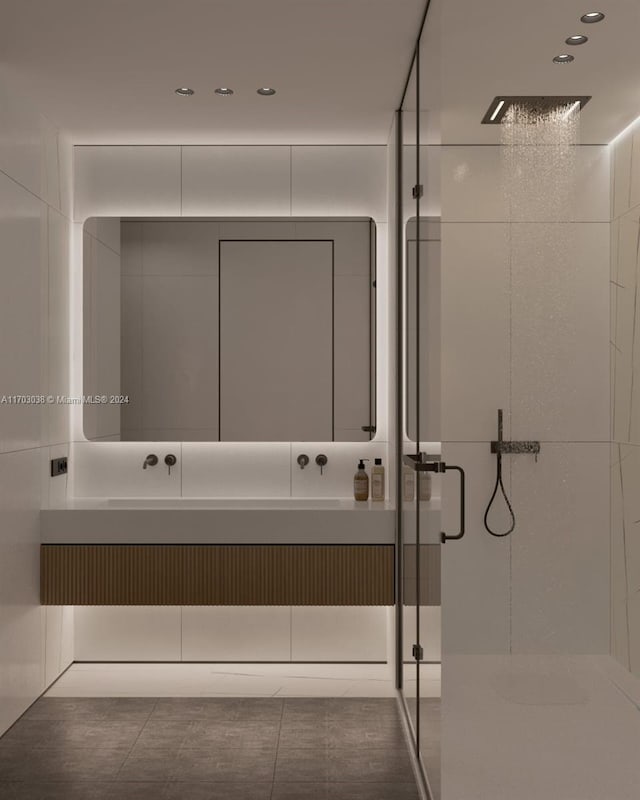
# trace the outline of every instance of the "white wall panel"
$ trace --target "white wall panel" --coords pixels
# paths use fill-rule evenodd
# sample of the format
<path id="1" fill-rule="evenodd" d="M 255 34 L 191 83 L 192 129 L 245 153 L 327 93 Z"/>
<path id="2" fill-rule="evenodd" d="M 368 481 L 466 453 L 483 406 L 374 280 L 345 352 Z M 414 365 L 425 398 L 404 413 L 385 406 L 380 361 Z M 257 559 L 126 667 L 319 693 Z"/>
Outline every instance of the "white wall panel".
<path id="1" fill-rule="evenodd" d="M 497 408 L 508 408 L 509 400 L 509 233 L 507 224 L 442 224 L 442 263 L 441 282 L 442 304 L 442 329 L 441 372 L 443 402 L 441 411 L 442 437 L 443 441 L 467 441 L 490 440 L 495 435 Z M 505 433 L 509 431 L 507 415 Z"/>
<path id="2" fill-rule="evenodd" d="M 629 625 L 627 603 L 629 588 L 626 555 L 626 533 L 624 525 L 624 510 L 620 453 L 620 444 L 611 443 L 611 495 L 610 499 L 611 543 L 611 654 L 622 664 L 630 670 L 629 649 Z"/>
<path id="3" fill-rule="evenodd" d="M 385 607 L 304 607 L 298 606 L 292 608 L 291 655 L 293 661 L 387 661 L 386 632 L 387 616 Z"/>
<path id="4" fill-rule="evenodd" d="M 190 606 L 182 609 L 182 659 L 186 661 L 289 661 L 291 657 L 291 609 L 286 606 L 260 606 L 198 607 Z"/>
<path id="5" fill-rule="evenodd" d="M 609 224 L 588 224 L 536 223 L 511 225 L 511 395 L 512 433 L 514 439 L 541 439 L 555 441 L 609 441 Z"/>
<path id="6" fill-rule="evenodd" d="M 290 146 L 183 146 L 182 151 L 182 214 L 205 216 L 282 216 L 291 214 L 291 195 Z"/>
<path id="7" fill-rule="evenodd" d="M 0 242 L 0 395 L 29 395 L 66 394 L 68 343 L 68 220 L 56 212 L 68 200 L 70 147 L 61 141 L 57 130 L 21 97 L 11 95 L 0 85 Z M 0 457 L 0 735 L 38 696 L 45 687 L 45 649 L 55 647 L 68 658 L 68 638 L 54 630 L 47 641 L 44 611 L 39 601 L 39 509 L 65 492 L 66 479 L 54 485 L 48 473 L 50 457 L 64 454 L 68 434 L 67 415 L 64 408 L 51 405 L 0 405 L 0 451 L 4 451 Z M 54 660 L 46 678 L 55 677 Z M 60 443 L 51 449 L 46 445 L 52 440 Z"/>
<path id="8" fill-rule="evenodd" d="M 288 497 L 291 491 L 291 472 L 290 457 L 291 447 L 288 442 L 266 443 L 257 442 L 243 443 L 218 443 L 211 445 L 201 442 L 183 443 L 182 492 L 185 497 Z"/>
<path id="9" fill-rule="evenodd" d="M 72 444 L 70 456 L 73 467 L 74 495 L 80 497 L 144 497 L 179 496 L 181 484 L 181 446 L 179 442 L 163 442 L 159 443 L 135 442 L 76 442 Z M 166 454 L 175 454 L 178 459 L 176 466 L 172 468 L 170 475 L 163 461 Z M 158 454 L 159 462 L 155 467 L 143 468 L 145 458 L 150 453 Z"/>
<path id="10" fill-rule="evenodd" d="M 518 456 L 511 463 L 512 485 L 511 497 L 518 524 L 512 536 L 512 603 L 512 652 L 536 654 L 553 653 L 605 653 L 609 651 L 610 579 L 610 559 L 608 483 L 605 479 L 609 457 L 609 444 L 564 444 L 544 442 L 537 463 L 532 457 Z"/>
<path id="11" fill-rule="evenodd" d="M 606 147 L 576 147 L 571 150 L 572 183 L 568 200 L 560 209 L 547 199 L 557 197 L 560 187 L 557 170 L 551 167 L 535 172 L 535 191 L 519 194 L 515 207 L 509 193 L 505 165 L 505 147 L 456 146 L 442 148 L 442 217 L 444 222 L 503 222 L 508 220 L 534 222 L 574 221 L 579 222 L 608 222 L 610 206 L 609 197 L 609 154 Z M 551 165 L 544 148 L 531 147 L 529 160 L 522 163 L 533 169 L 537 168 L 535 158 L 540 159 L 540 165 Z"/>
<path id="12" fill-rule="evenodd" d="M 615 142 L 613 149 L 613 192 L 612 215 L 614 219 L 626 213 L 630 208 L 630 199 L 631 185 L 633 178 L 631 168 L 631 161 L 633 142 L 633 131 Z"/>
<path id="13" fill-rule="evenodd" d="M 460 444 L 443 442 L 443 458 L 446 462 L 463 466 L 467 475 L 467 531 L 463 540 L 451 543 L 442 548 L 442 648 L 447 655 L 465 653 L 509 653 L 510 615 L 510 551 L 513 543 L 510 537 L 499 539 L 490 536 L 483 528 L 483 516 L 494 486 L 495 476 L 495 456 L 491 455 L 488 443 Z M 443 490 L 443 531 L 459 530 L 459 493 L 456 476 L 447 477 Z M 491 515 L 490 522 L 496 530 L 505 530 L 509 523 L 504 504 L 498 504 Z M 504 474 L 505 490 L 510 491 L 509 475 Z"/>
<path id="14" fill-rule="evenodd" d="M 44 689 L 44 665 L 42 612 L 39 601 L 39 513 L 41 498 L 40 450 L 35 449 L 26 451 L 0 455 L 0 733 L 4 732 L 28 707 Z"/>
<path id="15" fill-rule="evenodd" d="M 75 640 L 74 645 L 76 661 L 181 661 L 181 607 L 111 606 L 76 606 L 75 611 Z"/>
<path id="16" fill-rule="evenodd" d="M 48 284 L 48 358 L 47 362 L 48 372 L 47 392 L 55 396 L 69 394 L 70 361 L 69 356 L 70 302 L 69 269 L 70 250 L 69 243 L 69 223 L 68 219 L 49 207 L 48 212 L 49 279 Z M 69 438 L 69 407 L 63 404 L 55 404 L 47 407 L 48 419 L 48 441 L 52 444 L 67 442 Z"/>
<path id="17" fill-rule="evenodd" d="M 291 212 L 293 216 L 370 216 L 379 222 L 387 219 L 386 195 L 386 148 L 382 146 L 359 147 L 339 146 L 293 146 L 292 151 L 292 207 Z"/>
<path id="18" fill-rule="evenodd" d="M 46 622 L 45 671 L 45 686 L 49 686 L 74 660 L 74 606 L 45 606 L 43 610 Z"/>
<path id="19" fill-rule="evenodd" d="M 59 475 L 54 477 L 51 476 L 51 459 L 60 458 L 64 457 L 69 459 L 69 443 L 66 442 L 48 447 L 39 448 L 39 452 L 41 460 L 41 484 L 42 488 L 41 507 L 46 508 L 63 506 L 67 503 L 68 474 Z"/>
<path id="20" fill-rule="evenodd" d="M 44 137 L 44 120 L 25 100 L 16 93 L 9 93 L 5 86 L 0 86 L 0 128 L 3 132 L 0 144 L 0 169 L 36 196 L 46 199 L 47 172 L 46 161 L 43 157 L 45 148 Z"/>
<path id="21" fill-rule="evenodd" d="M 46 319 L 42 315 L 47 306 L 47 208 L 41 201 L 3 174 L 0 174 L 0 251 L 2 255 L 2 290 L 0 294 L 0 363 L 2 367 L 2 387 L 0 395 L 40 395 L 45 389 L 43 378 L 46 374 L 46 353 L 41 352 L 46 338 Z M 0 404 L 0 451 L 12 451 L 37 446 L 42 442 L 47 413 L 43 405 L 14 405 Z"/>
<path id="22" fill-rule="evenodd" d="M 180 146 L 76 146 L 74 150 L 75 168 L 75 192 L 74 219 L 84 221 L 87 217 L 156 216 L 177 216 L 181 214 L 180 203 L 181 192 L 180 173 Z"/>

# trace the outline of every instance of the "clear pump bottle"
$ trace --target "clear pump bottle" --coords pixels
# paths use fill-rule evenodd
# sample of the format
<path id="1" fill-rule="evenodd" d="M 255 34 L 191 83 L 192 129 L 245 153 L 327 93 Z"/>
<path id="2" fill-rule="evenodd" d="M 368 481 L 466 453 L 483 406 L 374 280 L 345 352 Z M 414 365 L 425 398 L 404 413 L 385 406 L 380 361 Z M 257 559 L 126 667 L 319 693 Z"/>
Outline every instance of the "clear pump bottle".
<path id="1" fill-rule="evenodd" d="M 384 501 L 385 497 L 385 469 L 382 465 L 382 458 L 375 458 L 374 465 L 371 470 L 371 499 L 374 501 Z"/>

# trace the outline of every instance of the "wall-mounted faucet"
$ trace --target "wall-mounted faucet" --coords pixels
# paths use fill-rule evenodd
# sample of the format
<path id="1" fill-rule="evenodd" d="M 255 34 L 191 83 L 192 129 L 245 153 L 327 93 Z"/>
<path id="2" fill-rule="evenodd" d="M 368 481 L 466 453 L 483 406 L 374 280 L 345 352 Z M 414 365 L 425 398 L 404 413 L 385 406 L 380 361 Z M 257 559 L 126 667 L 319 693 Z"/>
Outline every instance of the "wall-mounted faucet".
<path id="1" fill-rule="evenodd" d="M 309 462 L 309 458 L 308 455 L 304 454 L 300 454 L 297 458 L 297 462 L 301 469 L 304 469 L 306 465 L 307 466 Z"/>
<path id="2" fill-rule="evenodd" d="M 317 454 L 315 461 L 318 466 L 320 466 L 322 476 L 324 468 L 327 464 L 328 460 L 327 456 L 323 454 L 319 454 L 318 456 Z"/>
<path id="3" fill-rule="evenodd" d="M 157 465 L 158 461 L 157 455 L 153 454 L 149 454 L 146 458 L 143 464 L 143 469 L 147 469 L 147 467 Z"/>
<path id="4" fill-rule="evenodd" d="M 168 472 L 170 476 L 171 469 L 177 462 L 177 458 L 174 454 L 169 454 L 165 456 L 164 463 L 168 468 Z"/>

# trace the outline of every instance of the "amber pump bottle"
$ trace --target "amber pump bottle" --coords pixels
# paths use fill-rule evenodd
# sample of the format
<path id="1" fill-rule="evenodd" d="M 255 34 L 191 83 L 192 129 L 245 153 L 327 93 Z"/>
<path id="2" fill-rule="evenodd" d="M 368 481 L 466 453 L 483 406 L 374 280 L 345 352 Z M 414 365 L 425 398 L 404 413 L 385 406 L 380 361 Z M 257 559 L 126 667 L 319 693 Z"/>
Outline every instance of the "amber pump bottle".
<path id="1" fill-rule="evenodd" d="M 367 501 L 369 496 L 369 478 L 365 470 L 365 466 L 364 461 L 368 461 L 368 459 L 361 459 L 358 464 L 358 469 L 354 476 L 354 497 L 356 501 Z"/>

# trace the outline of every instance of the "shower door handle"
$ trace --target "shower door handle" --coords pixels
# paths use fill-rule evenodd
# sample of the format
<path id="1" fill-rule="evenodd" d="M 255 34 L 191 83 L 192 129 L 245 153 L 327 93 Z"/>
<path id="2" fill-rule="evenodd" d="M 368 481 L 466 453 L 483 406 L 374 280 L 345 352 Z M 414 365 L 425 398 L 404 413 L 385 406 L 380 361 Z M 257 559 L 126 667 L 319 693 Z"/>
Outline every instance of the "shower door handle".
<path id="1" fill-rule="evenodd" d="M 464 470 L 460 466 L 442 464 L 443 468 L 441 471 L 457 471 L 459 475 L 460 505 L 460 528 L 457 534 L 449 535 L 441 531 L 441 539 L 442 545 L 449 540 L 461 540 L 465 534 L 466 520 L 466 483 Z"/>
<path id="2" fill-rule="evenodd" d="M 403 463 L 415 471 L 420 472 L 425 471 L 429 472 L 442 473 L 450 471 L 456 471 L 459 476 L 460 502 L 459 510 L 460 526 L 458 534 L 447 534 L 442 531 L 440 536 L 442 544 L 452 540 L 461 540 L 465 534 L 466 522 L 466 479 L 464 469 L 455 465 L 450 465 L 438 460 L 428 460 L 435 458 L 425 453 L 421 452 L 416 454 L 408 454 L 403 457 Z"/>

